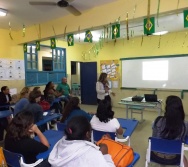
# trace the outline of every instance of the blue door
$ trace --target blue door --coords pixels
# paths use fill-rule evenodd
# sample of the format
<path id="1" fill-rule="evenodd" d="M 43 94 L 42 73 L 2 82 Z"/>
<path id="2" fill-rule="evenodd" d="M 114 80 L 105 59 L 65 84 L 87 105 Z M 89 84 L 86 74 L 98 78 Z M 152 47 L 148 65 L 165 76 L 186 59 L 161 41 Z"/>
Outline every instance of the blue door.
<path id="1" fill-rule="evenodd" d="M 97 95 L 96 91 L 97 73 L 97 62 L 81 62 L 80 65 L 80 73 L 81 91 L 81 98 L 82 104 L 95 105 L 97 104 Z"/>

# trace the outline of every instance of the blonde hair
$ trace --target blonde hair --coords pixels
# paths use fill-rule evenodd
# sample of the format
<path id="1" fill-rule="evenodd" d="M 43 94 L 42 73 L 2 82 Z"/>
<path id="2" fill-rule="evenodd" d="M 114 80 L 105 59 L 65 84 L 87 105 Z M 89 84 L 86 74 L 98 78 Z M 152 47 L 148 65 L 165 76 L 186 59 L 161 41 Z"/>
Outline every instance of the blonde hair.
<path id="1" fill-rule="evenodd" d="M 20 95 L 19 99 L 20 99 L 24 98 L 26 93 L 29 93 L 30 89 L 29 87 L 25 87 L 20 91 Z"/>

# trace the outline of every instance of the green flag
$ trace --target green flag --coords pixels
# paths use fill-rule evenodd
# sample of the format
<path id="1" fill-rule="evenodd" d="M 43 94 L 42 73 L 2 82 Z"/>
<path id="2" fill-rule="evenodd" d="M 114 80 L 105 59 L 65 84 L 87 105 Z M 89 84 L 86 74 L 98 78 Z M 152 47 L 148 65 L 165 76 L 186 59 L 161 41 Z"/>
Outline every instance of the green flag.
<path id="1" fill-rule="evenodd" d="M 68 34 L 67 36 L 67 40 L 68 46 L 74 46 L 74 38 L 73 34 Z"/>
<path id="2" fill-rule="evenodd" d="M 184 10 L 184 28 L 188 27 L 188 10 Z"/>
<path id="3" fill-rule="evenodd" d="M 115 39 L 120 37 L 120 24 L 114 24 L 116 25 L 112 25 L 112 39 Z"/>
<path id="4" fill-rule="evenodd" d="M 51 49 L 55 49 L 56 47 L 56 39 L 54 38 L 49 39 L 51 40 Z"/>
<path id="5" fill-rule="evenodd" d="M 88 29 L 85 33 L 85 37 L 84 42 L 91 42 L 92 44 L 92 36 L 93 38 L 91 31 L 89 30 Z"/>
<path id="6" fill-rule="evenodd" d="M 39 51 L 40 51 L 40 41 L 36 41 L 36 50 Z"/>
<path id="7" fill-rule="evenodd" d="M 153 17 L 149 18 L 148 20 L 148 18 L 144 19 L 144 34 L 149 35 L 150 35 L 155 32 L 155 18 Z"/>
<path id="8" fill-rule="evenodd" d="M 24 53 L 28 52 L 27 51 L 27 44 L 26 42 L 23 46 Z"/>

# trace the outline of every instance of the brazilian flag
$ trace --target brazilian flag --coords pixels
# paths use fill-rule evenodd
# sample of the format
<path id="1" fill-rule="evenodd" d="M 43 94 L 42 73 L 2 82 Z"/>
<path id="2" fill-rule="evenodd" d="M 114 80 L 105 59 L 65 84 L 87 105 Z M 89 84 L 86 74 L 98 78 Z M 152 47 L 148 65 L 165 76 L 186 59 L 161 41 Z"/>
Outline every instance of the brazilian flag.
<path id="1" fill-rule="evenodd" d="M 68 34 L 67 36 L 67 40 L 68 46 L 74 46 L 74 38 L 73 34 Z"/>
<path id="2" fill-rule="evenodd" d="M 188 27 L 188 10 L 184 10 L 184 28 Z"/>
<path id="3" fill-rule="evenodd" d="M 92 43 L 92 36 L 93 38 L 91 31 L 89 30 L 88 29 L 85 33 L 85 37 L 84 42 L 88 42 Z"/>
<path id="4" fill-rule="evenodd" d="M 112 25 L 112 39 L 115 39 L 120 37 L 120 24 L 114 24 L 116 25 Z"/>
<path id="5" fill-rule="evenodd" d="M 155 32 L 155 18 L 153 17 L 149 18 L 148 20 L 148 18 L 144 19 L 144 34 L 149 35 L 150 35 Z"/>
<path id="6" fill-rule="evenodd" d="M 51 49 L 55 49 L 56 47 L 56 39 L 54 38 L 49 39 L 51 40 Z"/>
<path id="7" fill-rule="evenodd" d="M 36 41 L 36 50 L 39 51 L 40 51 L 40 41 Z"/>
<path id="8" fill-rule="evenodd" d="M 24 45 L 23 43 L 23 49 L 25 54 L 27 51 L 27 43 L 25 43 Z"/>

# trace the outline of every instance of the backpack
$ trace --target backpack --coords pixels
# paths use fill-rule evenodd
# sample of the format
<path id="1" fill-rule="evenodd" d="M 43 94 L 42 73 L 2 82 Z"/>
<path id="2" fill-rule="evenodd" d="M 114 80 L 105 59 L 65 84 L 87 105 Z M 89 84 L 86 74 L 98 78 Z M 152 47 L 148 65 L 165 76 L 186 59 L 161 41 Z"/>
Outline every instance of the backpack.
<path id="1" fill-rule="evenodd" d="M 0 167 L 7 167 L 6 161 L 4 156 L 3 149 L 4 148 L 0 147 Z"/>
<path id="2" fill-rule="evenodd" d="M 50 108 L 50 103 L 44 100 L 42 102 L 41 100 L 38 104 L 42 107 L 43 111 L 49 110 Z"/>
<path id="3" fill-rule="evenodd" d="M 114 163 L 116 167 L 125 167 L 127 166 L 133 161 L 134 157 L 134 153 L 132 148 L 131 147 L 121 143 L 115 141 L 111 139 L 105 138 L 103 138 L 97 142 L 97 145 L 102 144 L 106 144 L 108 148 L 108 154 L 110 154 Z"/>

